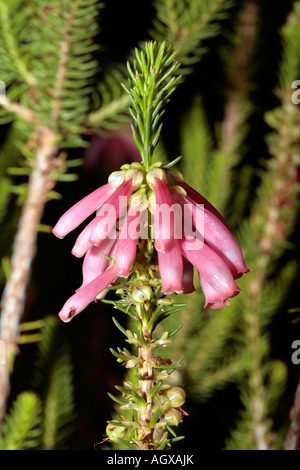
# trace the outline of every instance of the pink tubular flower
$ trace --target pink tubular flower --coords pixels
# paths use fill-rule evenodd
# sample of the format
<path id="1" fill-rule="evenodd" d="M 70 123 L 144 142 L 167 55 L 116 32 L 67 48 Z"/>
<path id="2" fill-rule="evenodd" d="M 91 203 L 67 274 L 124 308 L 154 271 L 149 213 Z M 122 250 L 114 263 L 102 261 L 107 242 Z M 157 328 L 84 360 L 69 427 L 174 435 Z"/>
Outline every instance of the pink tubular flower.
<path id="1" fill-rule="evenodd" d="M 219 213 L 205 198 L 184 182 L 182 176 L 177 172 L 170 171 L 165 173 L 160 170 L 154 169 L 148 179 L 154 191 L 156 206 L 166 202 L 170 206 L 170 196 L 174 208 L 178 203 L 181 208 L 181 222 L 184 231 L 178 238 L 180 253 L 184 258 L 183 268 L 178 255 L 174 255 L 174 245 L 176 236 L 179 232 L 178 227 L 178 218 L 173 218 L 168 243 L 164 244 L 164 256 L 158 251 L 159 270 L 162 278 L 162 292 L 168 295 L 171 291 L 178 292 L 193 292 L 194 288 L 193 281 L 193 266 L 198 271 L 199 279 L 205 298 L 205 307 L 219 308 L 229 304 L 228 299 L 236 296 L 241 291 L 234 280 L 251 271 L 246 265 L 239 245 L 229 230 L 223 218 Z M 163 220 L 156 218 L 154 213 L 154 224 L 163 225 Z M 155 229 L 155 237 L 158 230 L 160 226 Z M 181 269 L 182 275 L 178 277 Z M 176 288 L 174 283 L 177 278 Z M 161 183 L 157 183 L 160 178 Z M 180 282 L 182 291 L 179 287 Z"/>
<path id="2" fill-rule="evenodd" d="M 141 185 L 143 177 L 140 171 L 134 170 L 114 172 L 110 177 L 111 182 L 95 191 L 68 210 L 59 220 L 53 230 L 54 234 L 59 237 L 64 236 L 77 226 L 94 212 L 98 211 L 96 216 L 80 233 L 72 250 L 73 255 L 84 258 L 82 269 L 83 279 L 82 284 L 72 296 L 67 300 L 59 314 L 60 318 L 64 321 L 69 321 L 88 306 L 92 302 L 104 296 L 109 286 L 115 282 L 118 277 L 128 277 L 136 254 L 138 233 L 134 237 L 132 231 L 133 225 L 138 222 L 140 215 L 139 207 L 130 207 L 127 214 L 119 237 L 117 237 L 115 228 L 120 222 L 120 218 L 129 201 L 132 192 Z M 105 212 L 107 209 L 112 211 L 106 221 L 106 226 L 99 227 L 99 220 L 101 223 L 106 216 Z M 117 258 L 111 262 L 108 258 Z"/>
<path id="3" fill-rule="evenodd" d="M 154 181 L 153 186 L 156 204 L 153 208 L 155 235 L 155 247 L 158 252 L 168 252 L 173 247 L 173 243 L 175 226 L 175 215 L 173 207 L 173 203 L 169 189 L 165 180 L 154 176 Z"/>
<path id="4" fill-rule="evenodd" d="M 213 309 L 216 309 L 221 308 L 226 305 L 230 305 L 228 299 L 223 300 L 217 290 L 212 287 L 203 277 L 199 271 L 198 273 L 201 287 L 203 292 L 205 296 L 205 307 L 209 307 Z M 238 293 L 237 291 L 235 295 L 239 294 Z M 234 295 L 230 296 L 233 297 Z"/>
<path id="5" fill-rule="evenodd" d="M 240 290 L 235 281 L 229 267 L 223 259 L 207 245 L 204 243 L 200 250 L 193 250 L 189 249 L 186 241 L 182 241 L 181 248 L 182 252 L 186 259 L 195 266 L 200 276 L 200 282 L 202 278 L 204 285 L 208 284 L 216 293 L 216 297 L 214 301 L 223 301 L 230 297 L 234 297 Z M 208 304 L 211 300 L 206 299 Z"/>
<path id="6" fill-rule="evenodd" d="M 90 241 L 90 236 L 92 224 L 94 220 L 94 218 L 82 231 L 77 238 L 75 243 L 72 249 L 72 254 L 77 257 L 79 258 L 84 256 L 87 251 L 93 246 L 91 242 Z"/>
<path id="7" fill-rule="evenodd" d="M 59 313 L 59 316 L 62 321 L 67 322 L 71 320 L 78 314 L 84 310 L 91 302 L 95 301 L 98 295 L 102 292 L 117 279 L 118 275 L 116 270 L 116 266 L 112 266 L 107 269 L 101 274 L 84 286 L 79 288 L 73 296 L 68 299 Z"/>
<path id="8" fill-rule="evenodd" d="M 207 207 L 207 204 L 203 204 L 198 211 L 198 207 L 194 200 L 189 197 L 181 195 L 178 195 L 178 200 L 181 205 L 190 216 L 195 227 L 205 240 L 205 243 L 213 249 L 226 263 L 229 266 L 234 278 L 238 278 L 242 276 L 242 274 L 250 272 L 245 264 L 241 248 L 227 227 L 217 215 L 215 211 L 211 212 Z"/>
<path id="9" fill-rule="evenodd" d="M 108 183 L 80 201 L 68 210 L 59 220 L 53 230 L 54 234 L 61 238 L 77 227 L 94 212 L 95 216 L 79 234 L 71 253 L 78 257 L 84 257 L 82 269 L 83 279 L 82 284 L 66 302 L 59 314 L 62 321 L 68 321 L 83 310 L 92 302 L 105 296 L 109 287 L 115 283 L 119 277 L 128 278 L 136 268 L 135 262 L 138 245 L 140 252 L 139 238 L 149 238 L 148 220 L 151 212 L 153 216 L 152 224 L 157 260 L 152 258 L 150 264 L 157 263 L 161 281 L 161 291 L 166 295 L 174 293 L 192 293 L 195 289 L 193 282 L 194 267 L 197 271 L 205 299 L 205 307 L 216 309 L 230 304 L 228 300 L 241 292 L 235 281 L 245 273 L 251 272 L 245 263 L 240 246 L 230 232 L 223 218 L 209 202 L 184 182 L 180 173 L 155 167 L 146 172 L 142 165 L 113 173 L 109 178 Z M 145 274 L 149 276 L 149 266 L 147 264 Z M 142 236 L 141 227 L 146 235 Z"/>
<path id="10" fill-rule="evenodd" d="M 117 220 L 127 205 L 129 198 L 133 192 L 133 188 L 132 179 L 129 179 L 121 184 L 107 200 L 103 206 L 99 210 L 95 218 L 92 223 L 91 227 L 90 238 L 89 236 L 90 241 L 93 245 L 97 245 L 108 236 Z"/>
<path id="11" fill-rule="evenodd" d="M 170 294 L 174 292 L 178 294 L 184 292 L 183 283 L 183 264 L 182 257 L 178 240 L 173 240 L 173 244 L 168 252 L 158 252 L 158 258 L 159 270 L 162 281 L 162 292 L 166 294 Z"/>
<path id="12" fill-rule="evenodd" d="M 116 263 L 118 268 L 118 272 L 119 276 L 123 277 L 127 277 L 130 273 L 132 266 L 136 256 L 137 246 L 137 240 L 139 233 L 139 224 L 141 213 L 141 208 L 137 207 L 130 207 L 126 215 L 119 237 L 116 250 Z"/>
<path id="13" fill-rule="evenodd" d="M 59 220 L 52 230 L 53 234 L 59 238 L 63 238 L 70 232 L 76 228 L 94 212 L 104 203 L 115 190 L 115 188 L 112 184 L 108 183 L 107 184 L 97 189 L 82 199 L 74 205 L 67 211 L 63 215 Z"/>
<path id="14" fill-rule="evenodd" d="M 83 278 L 82 287 L 90 282 L 101 274 L 109 267 L 110 261 L 106 256 L 113 257 L 115 250 L 116 240 L 108 238 L 98 246 L 92 246 L 87 252 L 84 258 L 82 266 L 82 272 Z"/>

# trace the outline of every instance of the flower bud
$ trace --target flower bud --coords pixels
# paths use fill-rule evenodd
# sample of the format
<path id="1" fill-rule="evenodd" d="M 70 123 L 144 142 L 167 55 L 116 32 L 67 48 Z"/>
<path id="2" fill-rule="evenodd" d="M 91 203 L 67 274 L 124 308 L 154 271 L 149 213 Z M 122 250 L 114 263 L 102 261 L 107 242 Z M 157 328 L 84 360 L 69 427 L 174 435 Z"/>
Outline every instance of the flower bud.
<path id="1" fill-rule="evenodd" d="M 132 291 L 131 296 L 134 301 L 139 302 L 144 302 L 148 300 L 151 300 L 152 294 L 152 289 L 150 286 L 146 285 L 141 285 L 143 286 L 136 286 Z"/>
<path id="2" fill-rule="evenodd" d="M 131 381 L 124 381 L 123 384 L 125 387 L 131 390 L 135 390 L 135 388 Z"/>
<path id="3" fill-rule="evenodd" d="M 139 170 L 134 169 L 130 169 L 126 171 L 126 175 L 125 179 L 128 180 L 131 178 L 132 178 L 132 186 L 136 189 L 138 189 L 141 185 L 143 182 L 144 178 L 143 173 Z"/>
<path id="4" fill-rule="evenodd" d="M 140 358 L 136 357 L 132 357 L 132 358 L 125 362 L 124 364 L 127 369 L 133 368 L 137 366 L 140 362 Z"/>
<path id="5" fill-rule="evenodd" d="M 129 206 L 132 208 L 137 207 L 141 210 L 143 210 L 147 208 L 148 206 L 148 201 L 146 195 L 142 192 L 136 191 L 138 192 L 133 193 L 129 200 Z"/>
<path id="6" fill-rule="evenodd" d="M 164 415 L 164 419 L 166 420 L 169 425 L 178 426 L 178 424 L 182 422 L 182 415 L 180 411 L 176 409 L 172 408 L 170 408 Z"/>
<path id="7" fill-rule="evenodd" d="M 186 399 L 186 393 L 183 388 L 179 387 L 170 387 L 164 391 L 163 395 L 169 400 L 170 404 L 173 408 L 177 408 L 182 406 L 184 403 Z"/>
<path id="8" fill-rule="evenodd" d="M 171 187 L 170 186 L 170 191 L 172 196 L 175 197 L 178 195 L 188 196 L 187 195 L 187 193 L 183 187 L 178 185 L 176 185 Z"/>
<path id="9" fill-rule="evenodd" d="M 133 169 L 137 169 L 143 171 L 144 169 L 144 167 L 142 163 L 138 162 L 134 162 L 131 164 L 131 168 Z"/>
<path id="10" fill-rule="evenodd" d="M 167 178 L 170 183 L 170 184 L 175 185 L 179 182 L 185 181 L 182 175 L 178 170 L 174 169 L 171 169 L 167 171 Z"/>
<path id="11" fill-rule="evenodd" d="M 125 436 L 126 432 L 126 427 L 122 426 L 112 425 L 114 424 L 108 424 L 108 426 L 106 428 L 106 433 L 109 438 L 112 442 L 117 442 L 119 438 L 123 438 Z"/>
<path id="12" fill-rule="evenodd" d="M 164 179 L 165 179 L 166 176 L 165 171 L 160 168 L 153 168 L 147 173 L 146 178 L 148 185 L 152 188 L 155 182 L 155 178 Z"/>
<path id="13" fill-rule="evenodd" d="M 155 374 L 156 381 L 157 380 L 163 381 L 169 379 L 169 373 L 165 370 L 161 371 L 163 372 L 159 372 Z"/>
<path id="14" fill-rule="evenodd" d="M 119 170 L 121 171 L 116 171 L 110 174 L 109 179 L 108 177 L 108 182 L 117 188 L 119 186 L 125 181 L 126 171 Z"/>
<path id="15" fill-rule="evenodd" d="M 162 336 L 154 342 L 156 346 L 164 347 L 168 347 L 171 341 L 168 336 L 168 332 L 164 332 Z"/>

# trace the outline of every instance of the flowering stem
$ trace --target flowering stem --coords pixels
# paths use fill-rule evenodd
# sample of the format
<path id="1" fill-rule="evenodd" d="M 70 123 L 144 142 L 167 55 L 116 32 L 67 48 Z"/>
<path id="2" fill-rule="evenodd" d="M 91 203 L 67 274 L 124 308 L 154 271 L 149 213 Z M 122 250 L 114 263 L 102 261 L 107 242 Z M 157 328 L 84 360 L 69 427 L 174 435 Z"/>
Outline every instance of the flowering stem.
<path id="1" fill-rule="evenodd" d="M 154 386 L 154 369 L 153 365 L 154 353 L 154 348 L 152 345 L 152 333 L 146 325 L 142 330 L 143 337 L 145 345 L 141 346 L 139 349 L 139 357 L 141 360 L 141 364 L 139 370 L 140 379 L 139 382 L 139 388 L 141 396 L 144 400 L 146 405 L 141 407 L 138 412 L 138 419 L 141 425 L 141 436 L 139 444 L 139 450 L 152 450 L 151 442 L 153 442 L 153 431 L 154 429 L 149 426 L 153 415 L 153 399 L 151 392 Z"/>
<path id="2" fill-rule="evenodd" d="M 170 427 L 179 425 L 182 419 L 182 412 L 176 409 L 185 402 L 185 392 L 177 386 L 176 394 L 179 390 L 180 397 L 172 401 L 165 395 L 173 389 L 170 383 L 170 376 L 180 363 L 174 364 L 169 360 L 156 354 L 156 348 L 166 348 L 170 344 L 172 333 L 164 331 L 158 338 L 155 333 L 157 326 L 168 316 L 178 311 L 182 306 L 175 304 L 173 299 L 161 292 L 161 280 L 155 276 L 155 270 L 151 272 L 155 263 L 155 255 L 152 242 L 145 243 L 139 242 L 139 254 L 132 277 L 126 281 L 126 296 L 124 296 L 124 286 L 116 290 L 116 294 L 122 294 L 122 299 L 118 301 L 103 300 L 103 302 L 112 303 L 114 307 L 129 315 L 135 331 L 126 330 L 114 319 L 114 323 L 126 337 L 126 341 L 132 346 L 133 351 L 123 350 L 111 351 L 124 366 L 128 369 L 131 380 L 125 381 L 123 387 L 115 386 L 122 393 L 121 397 L 110 397 L 120 405 L 120 419 L 110 421 L 106 429 L 108 440 L 139 450 L 148 450 L 163 449 L 171 446 L 173 440 L 180 439 Z M 177 332 L 179 328 L 173 331 L 173 335 Z M 171 437 L 167 436 L 171 431 Z"/>

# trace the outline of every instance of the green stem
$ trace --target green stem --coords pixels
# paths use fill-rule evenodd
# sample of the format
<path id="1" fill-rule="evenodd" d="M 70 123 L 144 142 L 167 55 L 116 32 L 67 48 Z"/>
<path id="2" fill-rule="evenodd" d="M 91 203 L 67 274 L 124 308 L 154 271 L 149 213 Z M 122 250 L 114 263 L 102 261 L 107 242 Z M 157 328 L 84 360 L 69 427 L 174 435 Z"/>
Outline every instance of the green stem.
<path id="1" fill-rule="evenodd" d="M 132 126 L 133 135 L 133 139 L 140 152 L 142 160 L 146 170 L 150 170 L 152 155 L 157 144 L 160 134 L 162 125 L 160 121 L 170 96 L 174 92 L 177 83 L 180 77 L 176 76 L 179 65 L 175 58 L 175 53 L 171 47 L 167 47 L 165 43 L 146 42 L 144 51 L 136 51 L 136 58 L 132 65 L 127 64 L 129 75 L 129 87 L 122 85 L 130 97 L 132 106 L 129 110 L 134 122 Z"/>
<path id="2" fill-rule="evenodd" d="M 150 424 L 153 414 L 153 398 L 151 391 L 154 386 L 154 369 L 153 365 L 154 348 L 151 344 L 152 338 L 152 333 L 147 327 L 143 329 L 143 335 L 146 346 L 139 348 L 139 357 L 142 362 L 139 369 L 139 373 L 140 377 L 139 382 L 139 389 L 146 406 L 140 406 L 138 413 L 138 419 L 141 427 L 139 445 L 139 450 L 153 450 L 153 445 L 150 444 L 153 442 L 153 428 L 151 428 Z"/>

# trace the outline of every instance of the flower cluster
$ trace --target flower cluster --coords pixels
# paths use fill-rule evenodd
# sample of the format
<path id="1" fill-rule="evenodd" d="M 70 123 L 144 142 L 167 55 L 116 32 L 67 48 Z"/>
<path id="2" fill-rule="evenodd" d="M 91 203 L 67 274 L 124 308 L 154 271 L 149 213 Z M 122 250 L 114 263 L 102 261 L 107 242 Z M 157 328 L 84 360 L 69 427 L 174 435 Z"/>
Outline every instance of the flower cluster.
<path id="1" fill-rule="evenodd" d="M 93 301 L 104 297 L 109 286 L 113 285 L 120 278 L 128 278 L 133 271 L 140 239 L 153 240 L 161 283 L 161 291 L 166 295 L 174 293 L 189 293 L 194 291 L 193 276 L 195 267 L 198 273 L 201 287 L 205 296 L 205 307 L 219 308 L 229 304 L 228 299 L 237 295 L 240 290 L 235 280 L 249 271 L 245 263 L 241 249 L 229 230 L 223 218 L 209 202 L 186 183 L 180 173 L 172 169 L 164 169 L 156 164 L 147 172 L 142 164 L 124 165 L 121 170 L 111 173 L 107 183 L 78 202 L 61 217 L 53 229 L 54 234 L 61 239 L 77 227 L 95 212 L 95 216 L 86 226 L 79 235 L 72 250 L 73 256 L 84 257 L 82 268 L 83 278 L 82 284 L 72 297 L 68 299 L 59 314 L 62 321 L 68 321 L 83 310 Z"/>

